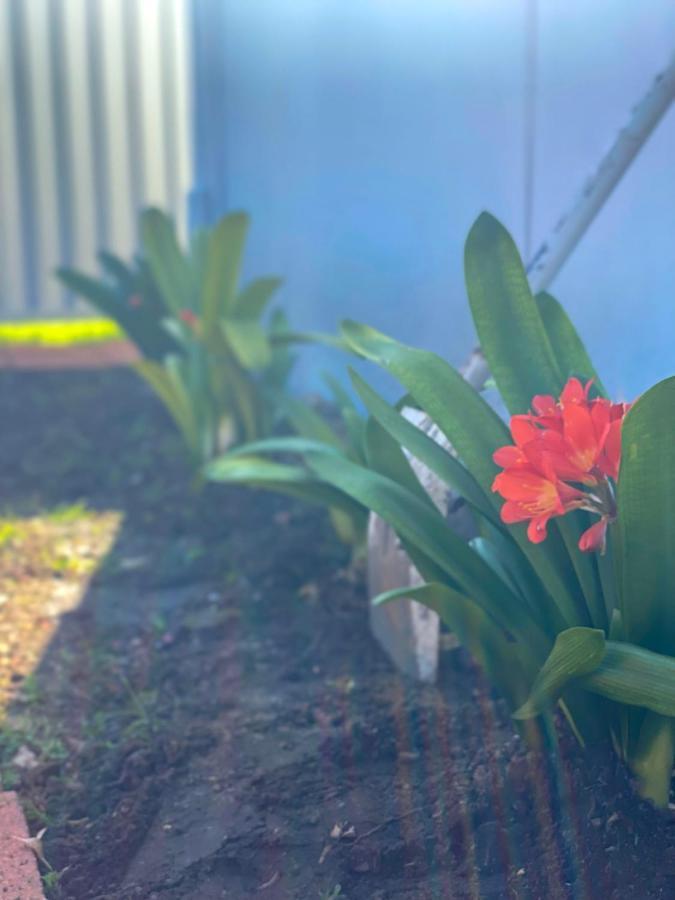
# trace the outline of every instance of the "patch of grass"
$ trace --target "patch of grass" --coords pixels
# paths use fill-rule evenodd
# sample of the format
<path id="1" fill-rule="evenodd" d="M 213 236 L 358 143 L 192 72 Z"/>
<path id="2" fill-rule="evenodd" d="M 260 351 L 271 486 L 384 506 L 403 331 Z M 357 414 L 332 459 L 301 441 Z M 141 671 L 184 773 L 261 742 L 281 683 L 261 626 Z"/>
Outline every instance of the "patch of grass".
<path id="1" fill-rule="evenodd" d="M 26 816 L 31 823 L 37 823 L 43 827 L 48 827 L 52 825 L 55 820 L 43 810 L 37 807 L 29 797 L 22 797 L 22 807 Z"/>
<path id="2" fill-rule="evenodd" d="M 104 319 L 55 319 L 33 321 L 0 323 L 0 345 L 32 344 L 45 346 L 60 347 L 80 344 L 97 343 L 120 339 L 122 335 L 120 330 L 114 322 Z"/>
<path id="3" fill-rule="evenodd" d="M 72 523 L 90 514 L 90 511 L 84 502 L 69 504 L 64 504 L 57 506 L 45 514 L 45 518 L 52 522 L 59 523 Z"/>
<path id="4" fill-rule="evenodd" d="M 31 673 L 24 678 L 20 688 L 19 695 L 21 702 L 27 705 L 33 705 L 39 703 L 43 700 L 44 696 L 42 688 L 39 683 L 35 673 Z"/>
<path id="5" fill-rule="evenodd" d="M 41 761 L 61 761 L 67 758 L 68 752 L 60 734 L 57 733 L 57 726 L 48 719 L 48 712 L 34 711 L 29 715 L 14 721 L 10 724 L 6 722 L 0 725 L 0 770 L 2 774 L 2 783 L 6 784 L 6 767 L 11 766 L 12 760 L 21 747 L 25 746 L 32 750 Z"/>
<path id="6" fill-rule="evenodd" d="M 0 520 L 0 547 L 11 546 L 19 536 L 20 530 L 14 522 L 6 520 Z"/>
<path id="7" fill-rule="evenodd" d="M 67 870 L 66 868 L 60 872 L 52 871 L 45 873 L 41 877 L 45 890 L 49 891 L 53 891 L 57 889 L 61 879 Z"/>

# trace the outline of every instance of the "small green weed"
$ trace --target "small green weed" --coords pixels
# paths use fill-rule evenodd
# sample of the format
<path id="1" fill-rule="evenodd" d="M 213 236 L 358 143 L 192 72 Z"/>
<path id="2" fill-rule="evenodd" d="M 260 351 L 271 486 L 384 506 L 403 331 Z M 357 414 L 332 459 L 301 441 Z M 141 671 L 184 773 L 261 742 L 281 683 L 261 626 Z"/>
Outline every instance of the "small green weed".
<path id="1" fill-rule="evenodd" d="M 20 530 L 14 522 L 7 520 L 3 521 L 0 521 L 0 547 L 11 546 L 17 539 L 20 535 Z"/>
<path id="2" fill-rule="evenodd" d="M 81 519 L 90 514 L 90 511 L 84 502 L 78 502 L 71 504 L 63 504 L 58 506 L 46 513 L 45 518 L 52 522 L 65 524 L 72 523 Z"/>

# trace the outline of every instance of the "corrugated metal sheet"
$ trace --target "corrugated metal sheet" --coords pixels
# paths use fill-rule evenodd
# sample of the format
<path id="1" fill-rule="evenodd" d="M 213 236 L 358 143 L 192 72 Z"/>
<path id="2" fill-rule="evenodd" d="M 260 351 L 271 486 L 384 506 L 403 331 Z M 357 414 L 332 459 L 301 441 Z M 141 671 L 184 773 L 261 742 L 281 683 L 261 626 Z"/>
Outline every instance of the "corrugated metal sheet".
<path id="1" fill-rule="evenodd" d="M 136 210 L 150 202 L 171 210 L 185 229 L 186 200 L 191 181 L 187 0 L 0 0 L 0 317 L 5 318 L 60 314 L 76 308 L 51 274 L 58 264 L 68 264 L 94 271 L 96 251 L 102 247 L 129 256 L 136 242 Z"/>

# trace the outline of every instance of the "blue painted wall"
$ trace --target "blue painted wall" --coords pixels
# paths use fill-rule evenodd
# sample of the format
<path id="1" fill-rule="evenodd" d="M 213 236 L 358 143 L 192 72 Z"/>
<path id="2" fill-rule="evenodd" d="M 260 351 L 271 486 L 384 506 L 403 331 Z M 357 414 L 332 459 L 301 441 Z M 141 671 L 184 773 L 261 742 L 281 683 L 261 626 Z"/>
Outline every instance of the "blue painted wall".
<path id="1" fill-rule="evenodd" d="M 253 216 L 248 272 L 274 272 L 286 276 L 283 298 L 297 326 L 331 329 L 345 316 L 363 319 L 403 339 L 438 350 L 460 364 L 474 340 L 465 300 L 461 262 L 463 238 L 476 214 L 485 207 L 499 216 L 522 242 L 523 226 L 525 4 L 498 0 L 194 0 L 196 179 L 191 205 L 193 222 L 210 221 L 225 209 L 246 208 Z M 573 315 L 609 385 L 619 394 L 632 395 L 675 369 L 675 175 L 675 109 L 652 138 L 553 287 Z M 675 48 L 675 8 L 666 0 L 652 0 L 648 8 L 623 0 L 569 1 L 540 0 L 539 17 L 534 244 L 546 236 L 625 121 L 628 110 Z M 299 370 L 302 383 L 314 388 L 316 366 L 341 364 L 311 350 Z"/>

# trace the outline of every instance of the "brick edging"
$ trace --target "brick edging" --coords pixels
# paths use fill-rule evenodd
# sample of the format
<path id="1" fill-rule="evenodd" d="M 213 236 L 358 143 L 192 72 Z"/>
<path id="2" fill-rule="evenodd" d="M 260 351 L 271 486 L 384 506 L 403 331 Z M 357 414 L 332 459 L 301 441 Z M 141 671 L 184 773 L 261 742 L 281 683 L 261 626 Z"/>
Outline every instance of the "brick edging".
<path id="1" fill-rule="evenodd" d="M 22 842 L 21 838 L 28 838 L 29 834 L 24 816 L 15 792 L 0 793 L 0 898 L 11 900 L 45 900 L 36 857 L 33 851 Z"/>
<path id="2" fill-rule="evenodd" d="M 60 369 L 93 369 L 120 366 L 126 366 L 138 361 L 139 357 L 135 348 L 130 342 L 123 340 L 112 340 L 97 343 L 79 344 L 61 347 L 30 344 L 0 344 L 0 368 L 7 369 L 55 370 Z"/>

